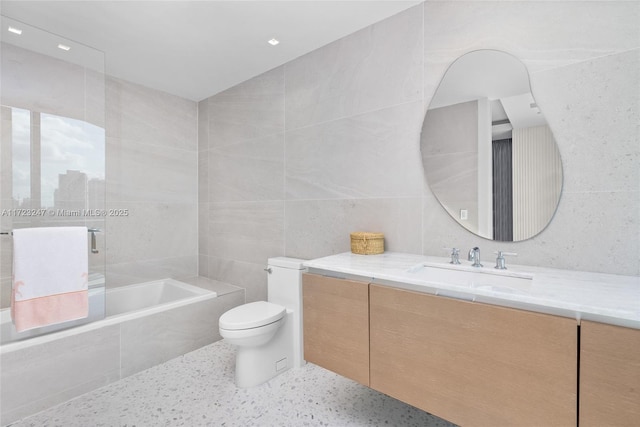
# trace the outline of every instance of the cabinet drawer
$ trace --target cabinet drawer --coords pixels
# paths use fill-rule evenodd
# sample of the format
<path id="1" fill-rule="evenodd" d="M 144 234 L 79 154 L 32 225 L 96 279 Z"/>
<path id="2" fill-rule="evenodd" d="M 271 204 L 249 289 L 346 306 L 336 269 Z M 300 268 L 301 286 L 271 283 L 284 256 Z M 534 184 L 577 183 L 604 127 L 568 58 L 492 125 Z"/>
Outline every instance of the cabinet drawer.
<path id="1" fill-rule="evenodd" d="M 369 385 L 369 298 L 368 283 L 334 278 L 312 274 L 303 274 L 303 309 L 304 359 L 365 385 Z"/>
<path id="2" fill-rule="evenodd" d="M 585 427 L 616 426 L 638 426 L 640 422 L 640 330 L 586 321 L 582 321 L 581 326 L 580 375 L 580 425 Z"/>
<path id="3" fill-rule="evenodd" d="M 575 426 L 577 422 L 577 325 L 575 320 L 401 290 L 372 284 L 370 288 L 370 387 L 460 425 L 489 426 Z"/>

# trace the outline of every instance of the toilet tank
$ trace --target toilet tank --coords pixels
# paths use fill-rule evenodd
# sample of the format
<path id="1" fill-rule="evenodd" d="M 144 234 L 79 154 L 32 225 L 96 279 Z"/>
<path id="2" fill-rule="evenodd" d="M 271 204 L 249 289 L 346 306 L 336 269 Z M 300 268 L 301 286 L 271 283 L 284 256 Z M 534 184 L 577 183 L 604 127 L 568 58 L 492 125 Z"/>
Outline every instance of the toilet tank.
<path id="1" fill-rule="evenodd" d="M 268 265 L 270 273 L 268 275 L 268 295 L 267 300 L 298 312 L 301 310 L 302 300 L 302 273 L 307 269 L 303 266 L 304 260 L 295 258 L 283 257 L 268 258 Z"/>

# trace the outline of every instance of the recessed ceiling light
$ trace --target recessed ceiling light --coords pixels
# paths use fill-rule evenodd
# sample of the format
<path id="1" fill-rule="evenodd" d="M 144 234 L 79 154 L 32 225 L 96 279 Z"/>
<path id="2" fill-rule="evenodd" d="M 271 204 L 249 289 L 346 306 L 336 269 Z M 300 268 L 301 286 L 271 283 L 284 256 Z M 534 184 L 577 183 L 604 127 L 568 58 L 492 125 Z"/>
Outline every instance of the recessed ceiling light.
<path id="1" fill-rule="evenodd" d="M 65 51 L 69 51 L 71 49 L 70 46 L 62 44 L 58 44 L 58 48 Z"/>
<path id="2" fill-rule="evenodd" d="M 280 43 L 278 39 L 273 38 L 267 42 L 272 45 L 273 46 L 274 46 Z"/>
<path id="3" fill-rule="evenodd" d="M 10 26 L 8 27 L 8 31 L 18 35 L 20 35 L 22 34 L 22 30 L 21 29 Z"/>

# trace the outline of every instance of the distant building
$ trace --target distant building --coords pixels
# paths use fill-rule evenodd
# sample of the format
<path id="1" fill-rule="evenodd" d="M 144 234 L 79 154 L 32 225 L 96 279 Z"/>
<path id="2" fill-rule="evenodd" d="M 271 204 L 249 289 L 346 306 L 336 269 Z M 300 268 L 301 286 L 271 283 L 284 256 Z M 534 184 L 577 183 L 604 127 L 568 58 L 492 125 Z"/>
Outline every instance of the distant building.
<path id="1" fill-rule="evenodd" d="M 57 209 L 79 210 L 88 208 L 88 179 L 86 174 L 82 172 L 74 170 L 69 170 L 64 174 L 58 174 L 58 188 L 54 192 L 54 207 Z"/>

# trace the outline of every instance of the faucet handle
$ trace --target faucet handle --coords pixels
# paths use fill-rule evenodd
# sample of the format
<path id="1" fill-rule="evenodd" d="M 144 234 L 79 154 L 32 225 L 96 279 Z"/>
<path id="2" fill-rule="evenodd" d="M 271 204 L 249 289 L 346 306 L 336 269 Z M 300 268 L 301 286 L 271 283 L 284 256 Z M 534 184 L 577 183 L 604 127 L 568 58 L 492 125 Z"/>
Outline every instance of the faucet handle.
<path id="1" fill-rule="evenodd" d="M 504 270 L 508 269 L 506 267 L 505 260 L 504 256 L 515 256 L 519 255 L 517 253 L 500 251 L 495 251 L 494 253 L 498 255 L 496 259 L 496 263 L 495 268 L 498 269 Z"/>
<path id="2" fill-rule="evenodd" d="M 450 264 L 460 264 L 459 257 L 459 249 L 454 247 L 452 248 L 446 248 L 445 246 L 444 250 L 450 251 L 450 253 L 451 259 Z"/>

